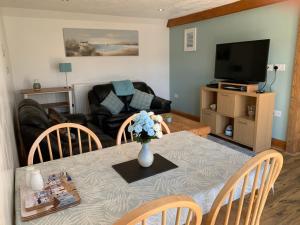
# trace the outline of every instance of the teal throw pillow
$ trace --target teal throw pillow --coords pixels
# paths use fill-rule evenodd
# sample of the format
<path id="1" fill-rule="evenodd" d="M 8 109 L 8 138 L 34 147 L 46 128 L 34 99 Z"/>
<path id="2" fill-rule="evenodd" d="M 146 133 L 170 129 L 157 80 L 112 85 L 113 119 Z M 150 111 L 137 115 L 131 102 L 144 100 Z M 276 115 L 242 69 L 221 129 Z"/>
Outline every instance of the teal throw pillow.
<path id="1" fill-rule="evenodd" d="M 124 106 L 124 103 L 111 91 L 107 97 L 101 102 L 101 106 L 102 105 L 108 109 L 113 115 L 116 115 L 120 113 Z"/>
<path id="2" fill-rule="evenodd" d="M 154 95 L 143 92 L 136 89 L 135 88 L 135 92 L 132 99 L 130 103 L 130 107 L 140 110 L 149 110 L 153 99 L 154 97 Z"/>

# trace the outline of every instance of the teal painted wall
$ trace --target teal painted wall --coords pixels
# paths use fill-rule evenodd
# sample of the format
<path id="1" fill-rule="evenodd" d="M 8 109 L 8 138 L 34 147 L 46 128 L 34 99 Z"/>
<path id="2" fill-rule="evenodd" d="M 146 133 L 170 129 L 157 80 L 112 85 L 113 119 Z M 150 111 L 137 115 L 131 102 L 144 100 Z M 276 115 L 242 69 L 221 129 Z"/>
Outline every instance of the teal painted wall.
<path id="1" fill-rule="evenodd" d="M 200 106 L 199 87 L 206 84 L 214 79 L 214 72 L 215 52 L 216 44 L 220 43 L 244 41 L 262 39 L 271 39 L 271 43 L 269 60 L 269 64 L 286 64 L 286 71 L 278 73 L 278 78 L 273 88 L 277 95 L 275 108 L 282 111 L 282 118 L 274 118 L 273 133 L 273 137 L 278 139 L 285 140 L 288 118 L 288 113 L 291 84 L 293 70 L 298 20 L 298 13 L 296 9 L 281 3 L 278 4 L 233 14 L 221 17 L 190 24 L 172 28 L 170 30 L 170 95 L 173 102 L 172 108 L 195 115 L 200 115 Z M 197 52 L 183 52 L 184 34 L 184 29 L 193 27 L 197 28 Z M 274 72 L 268 72 L 268 81 L 272 80 L 274 76 Z M 174 98 L 176 93 L 179 98 Z"/>

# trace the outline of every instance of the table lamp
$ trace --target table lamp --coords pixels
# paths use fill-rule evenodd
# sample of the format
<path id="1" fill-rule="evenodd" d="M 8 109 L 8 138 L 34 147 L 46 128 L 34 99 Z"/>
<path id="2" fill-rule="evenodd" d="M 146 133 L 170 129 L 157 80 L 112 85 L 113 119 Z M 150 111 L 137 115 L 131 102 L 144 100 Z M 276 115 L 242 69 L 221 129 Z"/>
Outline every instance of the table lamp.
<path id="1" fill-rule="evenodd" d="M 59 70 L 60 72 L 64 72 L 66 77 L 66 88 L 69 88 L 68 83 L 68 79 L 67 74 L 68 72 L 72 72 L 72 68 L 71 63 L 59 63 Z"/>

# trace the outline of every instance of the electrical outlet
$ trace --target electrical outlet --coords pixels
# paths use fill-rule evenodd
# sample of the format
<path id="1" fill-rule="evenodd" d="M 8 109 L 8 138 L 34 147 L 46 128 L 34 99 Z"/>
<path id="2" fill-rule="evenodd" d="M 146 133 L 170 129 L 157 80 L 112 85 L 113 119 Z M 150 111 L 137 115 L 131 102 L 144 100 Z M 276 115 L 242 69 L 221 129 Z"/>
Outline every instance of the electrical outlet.
<path id="1" fill-rule="evenodd" d="M 179 97 L 179 96 L 176 92 L 174 95 L 174 98 L 178 99 Z"/>
<path id="2" fill-rule="evenodd" d="M 282 111 L 276 110 L 274 112 L 274 116 L 277 117 L 281 117 L 282 115 Z"/>
<path id="3" fill-rule="evenodd" d="M 271 71 L 269 72 L 274 71 L 274 65 L 272 64 L 268 64 L 267 69 L 267 71 Z"/>
<path id="4" fill-rule="evenodd" d="M 278 67 L 278 70 L 276 71 L 280 72 L 284 72 L 286 69 L 286 64 L 275 64 L 273 65 Z M 274 67 L 273 68 L 274 70 Z"/>

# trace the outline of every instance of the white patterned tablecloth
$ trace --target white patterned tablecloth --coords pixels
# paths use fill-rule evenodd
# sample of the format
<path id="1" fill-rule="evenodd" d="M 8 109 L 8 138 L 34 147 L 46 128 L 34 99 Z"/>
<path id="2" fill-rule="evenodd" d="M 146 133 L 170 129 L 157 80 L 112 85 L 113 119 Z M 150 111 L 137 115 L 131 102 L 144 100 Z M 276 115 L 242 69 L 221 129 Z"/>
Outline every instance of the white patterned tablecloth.
<path id="1" fill-rule="evenodd" d="M 162 139 L 152 141 L 150 145 L 152 151 L 161 155 L 176 164 L 178 168 L 129 184 L 112 168 L 112 165 L 131 160 L 136 158 L 141 147 L 139 143 L 131 143 L 57 160 L 35 165 L 45 177 L 51 174 L 66 171 L 71 175 L 81 197 L 82 201 L 80 205 L 37 219 L 27 222 L 21 222 L 20 215 L 20 198 L 19 187 L 25 183 L 25 168 L 18 168 L 16 171 L 15 184 L 15 198 L 16 224 L 53 225 L 68 225 L 72 224 L 89 225 L 95 224 L 100 225 L 110 225 L 129 211 L 141 205 L 142 203 L 168 195 L 190 195 L 201 207 L 204 214 L 209 211 L 213 202 L 220 190 L 231 175 L 233 175 L 251 156 L 234 150 L 209 140 L 184 131 L 164 136 Z"/>

